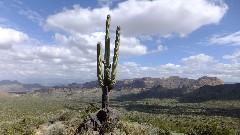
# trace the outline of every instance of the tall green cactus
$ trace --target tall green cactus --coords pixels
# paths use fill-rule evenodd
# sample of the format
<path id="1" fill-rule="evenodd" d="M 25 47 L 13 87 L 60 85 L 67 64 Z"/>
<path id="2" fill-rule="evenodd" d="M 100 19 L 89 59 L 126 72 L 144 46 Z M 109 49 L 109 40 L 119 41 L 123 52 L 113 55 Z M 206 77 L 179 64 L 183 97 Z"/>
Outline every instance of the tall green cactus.
<path id="1" fill-rule="evenodd" d="M 118 56 L 120 41 L 120 26 L 117 26 L 116 35 L 115 46 L 114 50 L 114 54 L 112 66 L 111 66 L 110 61 L 110 23 L 111 19 L 110 15 L 107 15 L 106 27 L 105 44 L 105 51 L 104 60 L 102 61 L 102 46 L 100 42 L 98 42 L 97 47 L 97 75 L 99 84 L 102 88 L 103 93 L 102 94 L 102 107 L 103 109 L 107 109 L 109 105 L 108 92 L 110 92 L 111 89 L 113 89 L 116 83 L 116 77 L 118 62 Z M 104 65 L 104 74 L 103 76 L 102 65 Z M 111 67 L 112 67 L 112 71 L 110 71 Z"/>

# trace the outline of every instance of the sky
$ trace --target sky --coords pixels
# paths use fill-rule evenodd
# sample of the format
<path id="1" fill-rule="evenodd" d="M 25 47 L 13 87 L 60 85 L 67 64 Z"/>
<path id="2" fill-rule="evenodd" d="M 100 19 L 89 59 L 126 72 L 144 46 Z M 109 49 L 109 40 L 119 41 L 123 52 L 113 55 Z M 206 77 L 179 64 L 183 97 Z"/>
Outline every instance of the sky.
<path id="1" fill-rule="evenodd" d="M 196 79 L 203 76 L 212 76 L 217 77 L 227 82 L 240 82 L 240 14 L 240 0 L 127 0 L 51 0 L 0 0 L 0 80 L 7 79 L 20 81 L 30 83 L 43 83 L 56 81 L 81 83 L 93 80 L 97 80 L 96 68 L 97 42 L 101 42 L 104 46 L 105 28 L 105 24 L 108 13 L 111 15 L 111 57 L 113 53 L 116 27 L 121 25 L 120 49 L 117 79 L 125 79 L 145 77 L 162 77 L 177 76 Z"/>

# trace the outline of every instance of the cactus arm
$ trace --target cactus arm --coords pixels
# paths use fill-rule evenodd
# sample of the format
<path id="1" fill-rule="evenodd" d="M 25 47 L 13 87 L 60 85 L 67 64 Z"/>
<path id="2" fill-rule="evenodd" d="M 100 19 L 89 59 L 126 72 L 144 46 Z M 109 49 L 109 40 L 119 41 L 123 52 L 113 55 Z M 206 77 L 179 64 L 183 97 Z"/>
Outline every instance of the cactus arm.
<path id="1" fill-rule="evenodd" d="M 120 26 L 117 26 L 116 35 L 115 45 L 114 52 L 113 62 L 112 67 L 111 78 L 112 82 L 111 80 L 110 88 L 113 88 L 116 82 L 116 75 L 117 71 L 118 61 L 119 55 L 118 57 L 119 52 L 120 40 Z"/>
<path id="2" fill-rule="evenodd" d="M 106 24 L 106 28 L 105 43 L 105 54 L 104 61 L 105 59 L 104 72 L 104 81 L 105 85 L 109 86 L 109 85 L 111 82 L 110 67 L 111 69 L 110 60 L 110 28 L 111 16 L 109 15 L 108 14 Z"/>
<path id="3" fill-rule="evenodd" d="M 102 43 L 98 42 L 97 47 L 97 75 L 99 84 L 102 88 L 104 85 L 103 80 L 102 65 L 102 55 L 101 44 Z"/>
<path id="4" fill-rule="evenodd" d="M 107 67 L 109 67 L 110 63 L 110 24 L 111 18 L 109 14 L 107 17 L 106 25 L 106 29 L 105 42 L 105 57 L 104 57 L 106 64 Z"/>

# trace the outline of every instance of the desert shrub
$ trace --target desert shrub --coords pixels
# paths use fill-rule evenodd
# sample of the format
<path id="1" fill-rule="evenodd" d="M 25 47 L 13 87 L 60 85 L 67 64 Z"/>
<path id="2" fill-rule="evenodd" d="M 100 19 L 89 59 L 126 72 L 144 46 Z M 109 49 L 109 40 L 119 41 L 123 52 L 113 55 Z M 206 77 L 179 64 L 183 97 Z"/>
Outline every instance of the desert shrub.
<path id="1" fill-rule="evenodd" d="M 19 121 L 14 123 L 8 124 L 6 124 L 2 125 L 1 130 L 2 130 L 2 134 L 11 135 L 17 135 L 15 134 L 24 135 L 33 135 L 35 134 L 34 130 L 34 126 L 33 122 L 28 119 L 23 119 Z"/>
<path id="2" fill-rule="evenodd" d="M 64 135 L 64 125 L 60 123 L 55 123 L 57 124 L 53 124 L 49 127 L 48 132 L 47 134 L 50 135 Z"/>
<path id="3" fill-rule="evenodd" d="M 59 117 L 58 120 L 61 121 L 66 121 L 70 119 L 71 117 L 71 115 L 72 113 L 68 111 L 65 111 L 67 112 L 63 112 Z"/>
<path id="4" fill-rule="evenodd" d="M 170 131 L 169 130 L 159 129 L 159 130 L 158 134 L 161 135 L 171 135 Z"/>
<path id="5" fill-rule="evenodd" d="M 93 113 L 100 109 L 100 108 L 95 105 L 97 104 L 89 103 L 88 103 L 86 107 L 85 107 L 81 113 L 82 118 L 86 118 L 90 113 Z"/>
<path id="6" fill-rule="evenodd" d="M 229 128 L 225 127 L 221 127 L 216 124 L 211 124 L 207 123 L 207 124 L 200 123 L 200 124 L 195 125 L 191 131 L 187 133 L 190 135 L 197 135 L 201 134 L 208 135 L 231 135 L 233 134 L 231 130 Z"/>
<path id="7" fill-rule="evenodd" d="M 102 124 L 99 128 L 101 133 L 108 133 L 113 132 L 113 131 L 116 126 L 117 125 L 112 124 L 114 123 L 107 122 L 106 122 L 102 123 Z"/>
<path id="8" fill-rule="evenodd" d="M 88 104 L 86 108 L 85 109 L 86 114 L 87 113 L 91 113 L 95 112 L 100 109 L 100 108 L 95 105 L 96 104 L 90 103 L 89 102 L 89 106 Z"/>

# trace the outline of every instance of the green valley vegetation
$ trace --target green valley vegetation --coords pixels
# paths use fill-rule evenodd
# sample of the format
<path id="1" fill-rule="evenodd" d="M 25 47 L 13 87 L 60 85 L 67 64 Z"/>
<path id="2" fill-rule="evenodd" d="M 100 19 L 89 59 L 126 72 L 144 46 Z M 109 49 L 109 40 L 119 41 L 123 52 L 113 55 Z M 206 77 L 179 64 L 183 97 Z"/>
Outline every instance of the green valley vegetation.
<path id="1" fill-rule="evenodd" d="M 141 95 L 141 93 L 152 91 L 150 89 L 126 89 L 119 91 L 113 91 L 109 94 L 113 97 L 109 100 L 112 107 L 120 111 L 121 115 L 117 128 L 113 129 L 110 127 L 103 127 L 116 134 L 166 134 L 172 134 L 177 133 L 198 135 L 198 134 L 221 135 L 240 134 L 240 119 L 239 115 L 240 109 L 240 100 L 233 99 L 231 100 L 210 100 L 199 102 L 183 102 L 177 97 L 170 97 L 168 98 L 144 96 L 140 98 L 135 95 Z M 101 103 L 101 89 L 96 88 L 91 90 L 85 90 L 78 88 L 74 93 L 70 94 L 63 92 L 57 92 L 58 90 L 50 92 L 36 93 L 30 93 L 21 95 L 1 93 L 0 102 L 0 134 L 12 135 L 17 134 L 69 134 L 67 135 L 75 134 L 80 123 L 90 114 L 100 109 Z M 96 131 L 88 130 L 89 134 L 94 133 Z"/>

